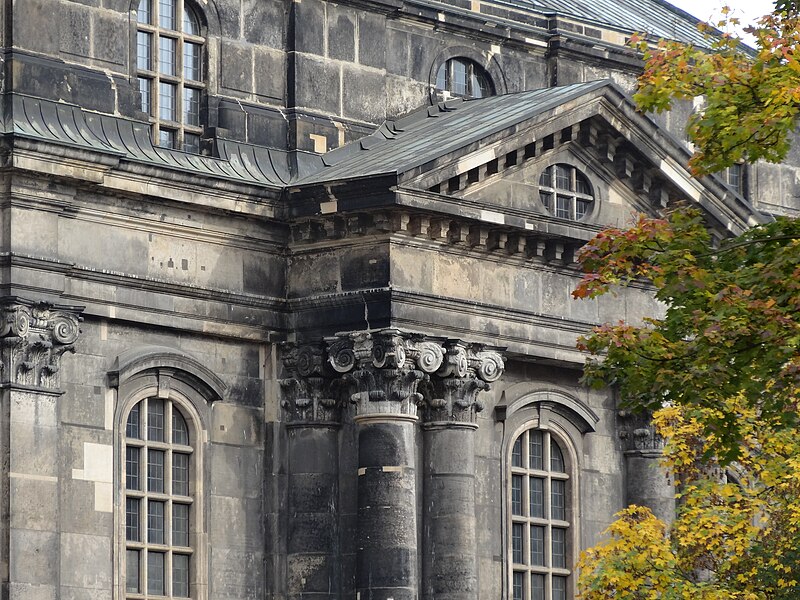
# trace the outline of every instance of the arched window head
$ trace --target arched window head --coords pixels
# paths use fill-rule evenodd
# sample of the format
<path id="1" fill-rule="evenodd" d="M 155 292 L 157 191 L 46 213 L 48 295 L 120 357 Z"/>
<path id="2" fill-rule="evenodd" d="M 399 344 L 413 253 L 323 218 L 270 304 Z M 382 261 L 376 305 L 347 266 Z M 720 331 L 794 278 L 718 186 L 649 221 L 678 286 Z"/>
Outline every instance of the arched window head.
<path id="1" fill-rule="evenodd" d="M 593 207 L 594 199 L 591 186 L 587 177 L 576 168 L 568 164 L 555 164 L 547 167 L 542 173 L 539 180 L 539 192 L 540 200 L 548 212 L 559 218 L 574 220 L 580 220 L 590 213 Z"/>
<path id="2" fill-rule="evenodd" d="M 468 98 L 480 98 L 494 95 L 494 87 L 488 74 L 483 68 L 474 61 L 464 58 L 452 58 L 443 63 L 437 72 L 436 83 L 436 90 L 447 96 L 452 96 Z"/>
<path id="3" fill-rule="evenodd" d="M 126 598 L 190 598 L 193 565 L 192 531 L 195 475 L 194 436 L 180 405 L 172 400 L 152 397 L 141 400 L 132 407 L 126 418 L 125 435 L 125 552 Z"/>
<path id="4" fill-rule="evenodd" d="M 510 529 L 511 599 L 516 600 L 566 600 L 571 597 L 571 567 L 573 563 L 572 546 L 569 466 L 559 441 L 548 430 L 530 429 L 518 435 L 512 446 L 510 460 Z"/>
<path id="5" fill-rule="evenodd" d="M 161 146 L 196 153 L 200 153 L 200 139 L 203 131 L 201 120 L 201 96 L 205 88 L 203 69 L 203 52 L 205 44 L 198 15 L 186 0 L 139 0 L 137 11 L 137 74 L 142 112 L 148 114 L 152 126 L 154 143 Z"/>

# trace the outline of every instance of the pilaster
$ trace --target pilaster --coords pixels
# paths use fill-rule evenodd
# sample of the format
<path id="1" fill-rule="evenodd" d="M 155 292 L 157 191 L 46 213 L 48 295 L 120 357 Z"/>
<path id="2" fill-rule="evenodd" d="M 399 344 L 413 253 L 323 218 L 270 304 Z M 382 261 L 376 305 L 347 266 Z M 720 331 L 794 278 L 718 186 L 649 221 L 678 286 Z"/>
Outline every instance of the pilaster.
<path id="1" fill-rule="evenodd" d="M 667 523 L 672 523 L 675 515 L 675 488 L 671 479 L 660 463 L 665 441 L 656 431 L 651 421 L 651 413 L 631 413 L 627 411 L 620 411 L 618 415 L 619 436 L 622 442 L 625 457 L 626 479 L 626 503 L 649 507 L 657 517 Z"/>
<path id="2" fill-rule="evenodd" d="M 428 600 L 473 600 L 477 598 L 478 588 L 475 507 L 475 432 L 477 428 L 477 413 L 483 409 L 478 393 L 490 389 L 490 385 L 502 375 L 504 368 L 503 357 L 496 351 L 458 341 L 448 341 L 445 345 L 446 353 L 441 368 L 420 388 L 424 399 L 423 425 L 423 599 Z"/>
<path id="3" fill-rule="evenodd" d="M 2 595 L 11 599 L 48 596 L 57 598 L 59 591 L 60 525 L 59 502 L 59 419 L 57 401 L 62 393 L 59 388 L 61 361 L 65 353 L 74 351 L 74 344 L 79 336 L 80 308 L 33 302 L 18 298 L 0 299 L 0 389 L 2 393 L 0 439 L 2 474 L 2 497 L 0 568 L 6 588 Z"/>
<path id="4" fill-rule="evenodd" d="M 339 503 L 338 482 L 339 455 L 338 440 L 342 406 L 340 397 L 341 381 L 326 363 L 325 348 L 321 343 L 300 346 L 292 344 L 284 344 L 284 366 L 288 377 L 281 380 L 288 438 L 288 500 L 287 591 L 289 600 L 310 599 L 331 599 L 340 597 L 339 543 L 338 512 Z"/>

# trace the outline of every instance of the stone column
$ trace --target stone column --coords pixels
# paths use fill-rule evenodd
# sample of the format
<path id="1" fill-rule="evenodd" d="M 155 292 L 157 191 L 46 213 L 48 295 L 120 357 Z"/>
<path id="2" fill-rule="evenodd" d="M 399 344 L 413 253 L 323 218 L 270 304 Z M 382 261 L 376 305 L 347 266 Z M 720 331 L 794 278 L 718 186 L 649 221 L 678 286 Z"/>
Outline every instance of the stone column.
<path id="1" fill-rule="evenodd" d="M 675 488 L 671 478 L 659 462 L 663 451 L 664 441 L 655 431 L 648 414 L 633 414 L 627 411 L 620 411 L 618 418 L 620 437 L 623 443 L 626 473 L 626 503 L 649 507 L 656 517 L 668 524 L 674 520 L 676 507 Z"/>
<path id="2" fill-rule="evenodd" d="M 479 391 L 490 389 L 490 383 L 500 377 L 504 369 L 503 360 L 499 353 L 457 342 L 447 342 L 444 364 L 426 385 L 419 387 L 425 399 L 423 431 L 423 599 L 428 600 L 476 600 L 478 595 L 475 501 L 475 435 L 477 427 L 477 413 L 484 407 L 477 399 Z"/>
<path id="3" fill-rule="evenodd" d="M 35 303 L 16 298 L 0 300 L 0 382 L 2 410 L 0 440 L 2 473 L 0 495 L 2 506 L 0 518 L 0 569 L 7 586 L 0 594 L 9 599 L 59 596 L 60 532 L 60 480 L 58 399 L 61 395 L 59 376 L 61 358 L 65 352 L 74 352 L 74 342 L 78 339 L 81 308 Z"/>
<path id="4" fill-rule="evenodd" d="M 289 600 L 310 599 L 331 599 L 340 597 L 339 541 L 338 526 L 338 473 L 339 463 L 338 440 L 341 416 L 341 403 L 338 397 L 338 383 L 325 363 L 324 347 L 320 344 L 304 346 L 285 345 L 284 365 L 289 377 L 280 381 L 284 394 L 283 405 L 287 419 L 288 449 L 288 490 L 287 591 Z"/>
<path id="5" fill-rule="evenodd" d="M 416 445 L 417 406 L 421 399 L 417 389 L 418 383 L 440 367 L 444 352 L 441 344 L 392 329 L 368 333 L 357 333 L 330 340 L 330 362 L 352 389 L 351 401 L 356 405 L 355 421 L 358 428 L 358 495 L 356 591 L 361 600 L 415 600 L 418 596 L 419 578 L 418 574 L 416 465 L 418 459 Z"/>

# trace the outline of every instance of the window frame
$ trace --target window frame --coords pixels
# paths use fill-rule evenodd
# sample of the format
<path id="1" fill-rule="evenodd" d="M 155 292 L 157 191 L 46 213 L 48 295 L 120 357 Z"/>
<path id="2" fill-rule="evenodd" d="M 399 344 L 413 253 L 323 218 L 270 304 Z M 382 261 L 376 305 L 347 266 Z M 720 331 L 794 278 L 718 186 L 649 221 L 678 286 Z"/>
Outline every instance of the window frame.
<path id="1" fill-rule="evenodd" d="M 595 189 L 588 175 L 578 167 L 568 162 L 551 162 L 542 169 L 537 181 L 538 199 L 539 203 L 547 213 L 556 218 L 577 222 L 586 221 L 594 212 L 598 201 Z M 558 187 L 557 181 L 560 167 L 569 169 L 569 188 Z M 566 216 L 559 214 L 559 199 L 566 199 L 569 203 Z M 587 209 L 578 216 L 578 208 L 580 201 L 588 204 Z M 588 193 L 578 189 L 578 181 L 583 182 L 589 189 Z M 550 180 L 549 185 L 543 182 L 546 175 Z M 544 199 L 547 194 L 550 198 L 549 202 Z"/>
<path id="2" fill-rule="evenodd" d="M 531 575 L 535 573 L 545 575 L 545 600 L 552 600 L 552 576 L 564 577 L 566 584 L 566 599 L 571 600 L 576 596 L 575 581 L 576 571 L 574 567 L 579 551 L 579 470 L 574 433 L 568 425 L 564 427 L 552 419 L 559 417 L 549 407 L 539 405 L 523 409 L 514 417 L 514 422 L 520 423 L 507 438 L 503 458 L 504 489 L 505 497 L 504 506 L 506 515 L 504 520 L 507 600 L 514 600 L 514 573 L 525 573 L 522 594 L 523 600 L 531 600 Z M 565 481 L 565 520 L 514 515 L 512 507 L 513 474 L 525 474 L 525 483 L 533 476 L 540 477 L 547 473 L 543 470 L 514 467 L 512 456 L 516 440 L 532 431 L 540 431 L 559 445 L 564 462 L 564 474 L 557 474 L 556 480 Z M 553 528 L 565 530 L 565 568 L 531 565 L 529 526 L 523 530 L 523 563 L 514 562 L 514 550 L 513 527 L 515 522 L 548 527 L 545 533 L 545 564 L 550 564 L 547 556 L 552 554 L 551 533 Z M 528 499 L 526 487 L 523 483 L 523 507 Z M 546 483 L 547 496 L 550 488 Z M 549 449 L 545 456 L 549 460 Z"/>
<path id="3" fill-rule="evenodd" d="M 208 439 L 209 402 L 218 398 L 206 395 L 214 388 L 204 389 L 205 378 L 197 379 L 194 371 L 186 372 L 171 367 L 151 368 L 134 373 L 110 372 L 111 385 L 115 400 L 115 451 L 114 488 L 115 492 L 114 589 L 113 599 L 118 600 L 158 598 L 164 600 L 172 597 L 148 595 L 143 589 L 139 594 L 127 593 L 126 563 L 128 543 L 126 539 L 126 451 L 127 443 L 126 428 L 128 416 L 132 408 L 147 398 L 161 398 L 179 407 L 186 423 L 191 448 L 189 494 L 192 499 L 189 520 L 189 545 L 192 549 L 189 578 L 189 599 L 194 600 L 208 600 L 208 538 L 207 491 L 205 483 L 209 476 L 205 462 Z M 140 469 L 140 487 L 146 486 L 146 470 L 146 465 Z M 140 553 L 140 582 L 146 586 L 141 564 L 142 556 Z M 144 530 L 145 523 L 140 526 L 140 532 Z M 134 362 L 131 368 L 139 369 Z"/>
<path id="4" fill-rule="evenodd" d="M 205 123 L 203 114 L 207 84 L 208 32 L 201 12 L 191 0 L 133 0 L 135 38 L 133 62 L 135 69 L 135 84 L 140 96 L 139 110 L 148 115 L 153 145 L 200 155 Z M 173 41 L 172 73 L 161 72 L 161 39 Z M 175 10 L 175 30 L 162 26 L 159 10 L 163 1 L 172 2 Z M 198 51 L 196 78 L 187 77 L 186 66 L 186 47 L 191 43 Z M 149 36 L 149 68 L 140 67 L 140 41 L 142 33 Z M 186 32 L 184 25 L 184 10 L 192 13 L 198 29 L 198 34 Z M 139 7 L 141 1 L 150 1 L 150 22 L 139 22 Z M 162 106 L 164 95 L 161 90 L 170 87 L 175 91 L 169 107 Z M 194 122 L 190 122 L 186 104 L 190 95 L 194 95 L 192 118 Z M 163 134 L 173 136 L 172 144 L 161 144 Z M 169 108 L 172 118 L 161 113 L 165 108 Z M 147 82 L 147 100 L 143 92 Z M 195 143 L 187 143 L 190 135 Z"/>
<path id="5" fill-rule="evenodd" d="M 488 71 L 476 61 L 470 58 L 462 56 L 454 56 L 443 61 L 436 71 L 434 78 L 434 88 L 436 93 L 441 95 L 445 98 L 462 98 L 467 99 L 484 98 L 496 95 L 496 85 Z M 455 77 L 455 68 L 460 65 L 464 67 L 465 75 L 465 93 L 458 93 L 453 90 Z M 477 82 L 481 91 L 481 95 L 475 95 L 473 85 Z M 443 73 L 444 79 L 444 85 L 440 87 L 440 77 Z M 479 84 L 485 83 L 485 88 Z"/>

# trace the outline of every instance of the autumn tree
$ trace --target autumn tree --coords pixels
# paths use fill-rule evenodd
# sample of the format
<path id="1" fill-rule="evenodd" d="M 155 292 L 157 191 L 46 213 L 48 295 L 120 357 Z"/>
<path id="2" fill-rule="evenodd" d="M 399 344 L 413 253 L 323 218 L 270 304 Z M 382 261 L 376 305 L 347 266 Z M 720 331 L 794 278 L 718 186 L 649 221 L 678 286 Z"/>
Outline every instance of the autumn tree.
<path id="1" fill-rule="evenodd" d="M 625 323 L 603 325 L 581 341 L 581 347 L 596 356 L 585 366 L 585 380 L 592 385 L 616 384 L 627 408 L 653 411 L 655 428 L 665 438 L 664 465 L 674 475 L 680 499 L 677 518 L 669 528 L 645 508 L 629 507 L 609 529 L 610 540 L 588 551 L 581 561 L 580 585 L 583 599 L 786 599 L 800 597 L 800 437 L 797 432 L 800 391 L 800 221 L 779 219 L 714 247 L 699 211 L 679 209 L 665 219 L 640 218 L 630 230 L 605 230 L 583 248 L 580 259 L 587 273 L 573 294 L 580 298 L 614 292 L 615 287 L 644 279 L 651 281 L 666 310 L 661 318 L 649 318 L 640 327 Z"/>

